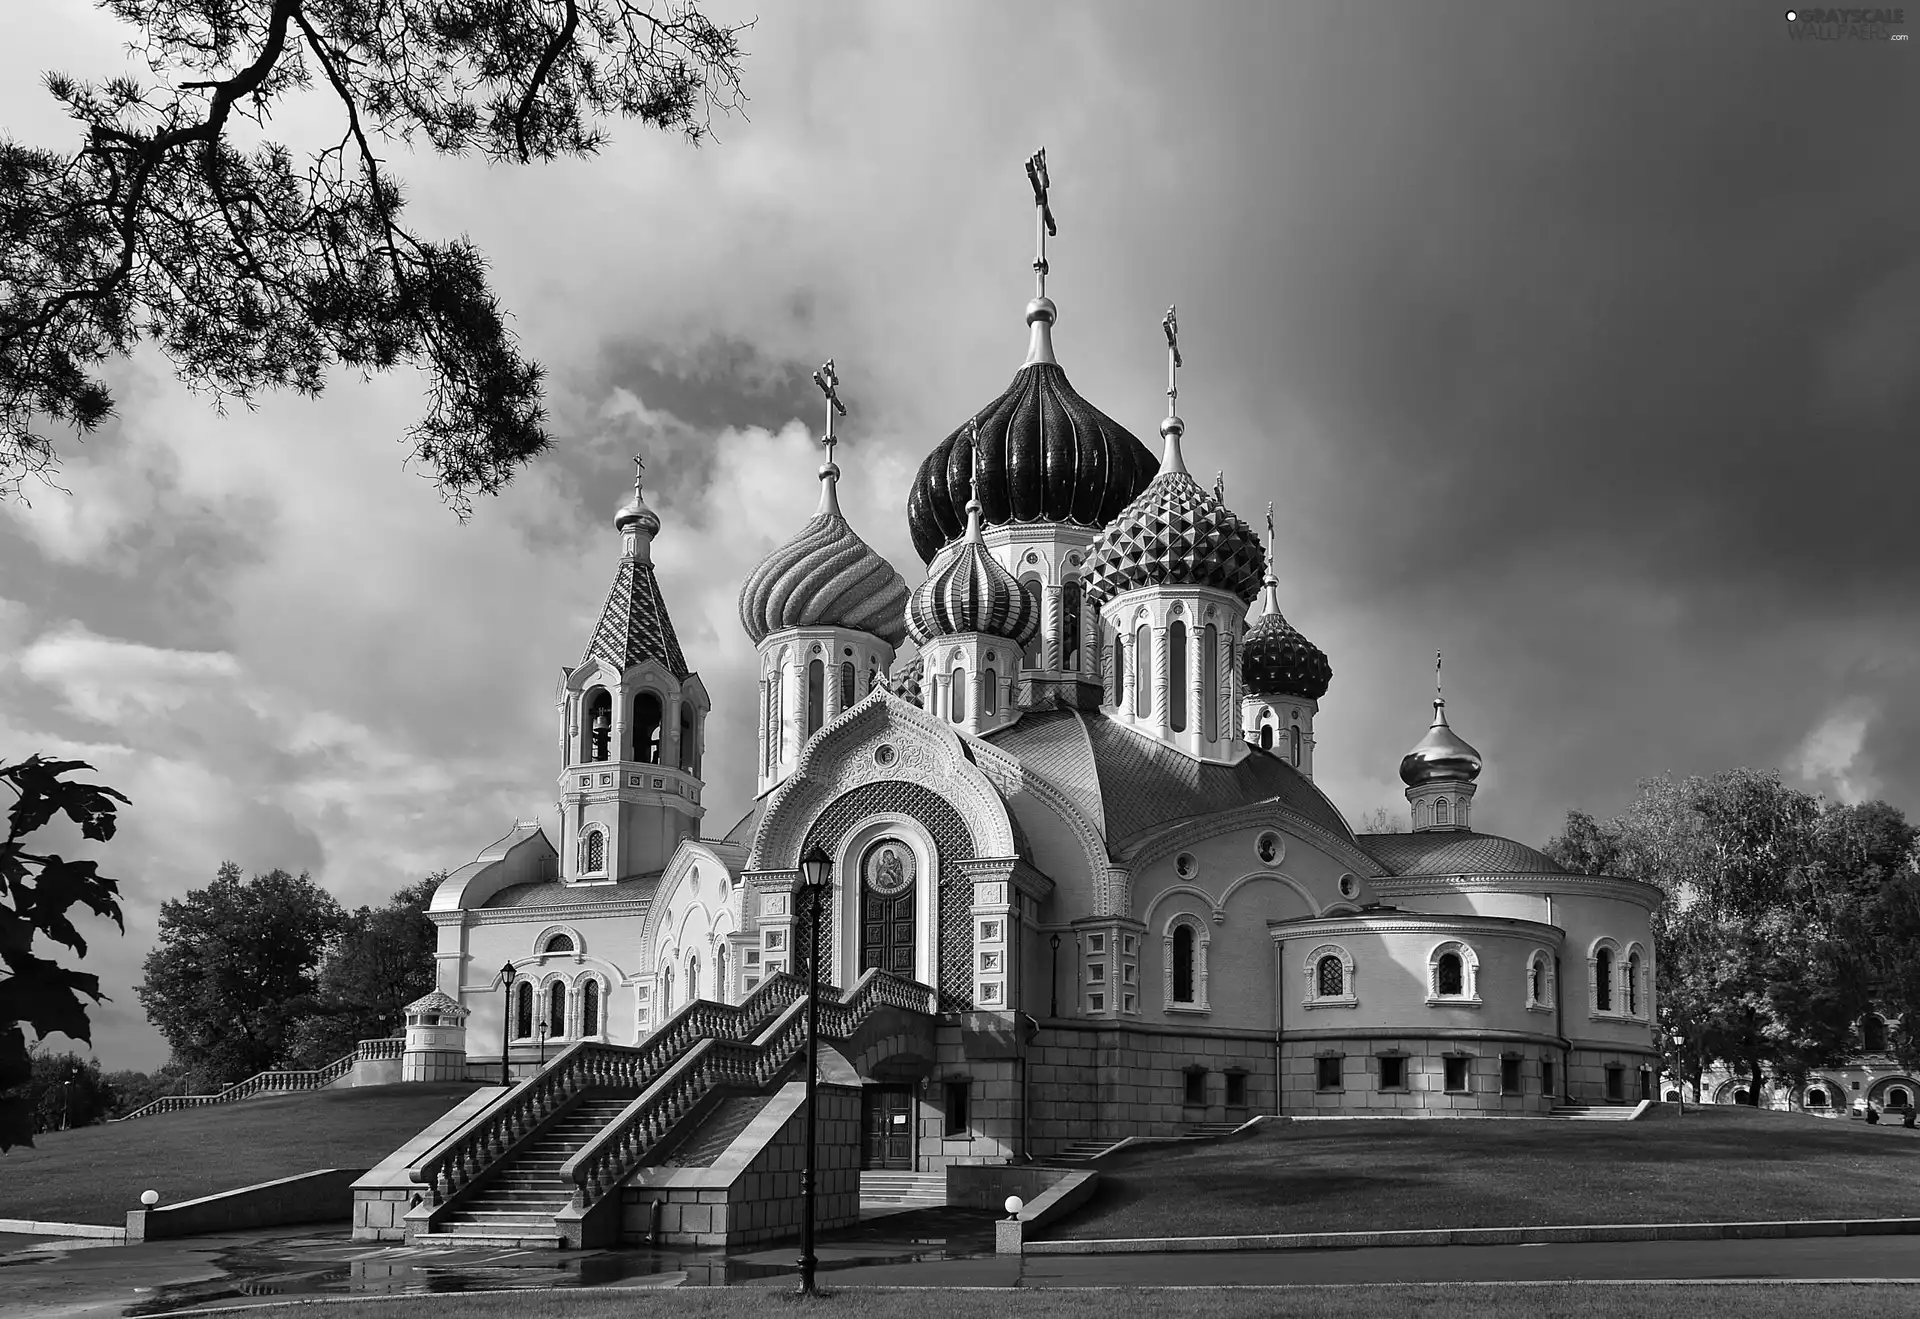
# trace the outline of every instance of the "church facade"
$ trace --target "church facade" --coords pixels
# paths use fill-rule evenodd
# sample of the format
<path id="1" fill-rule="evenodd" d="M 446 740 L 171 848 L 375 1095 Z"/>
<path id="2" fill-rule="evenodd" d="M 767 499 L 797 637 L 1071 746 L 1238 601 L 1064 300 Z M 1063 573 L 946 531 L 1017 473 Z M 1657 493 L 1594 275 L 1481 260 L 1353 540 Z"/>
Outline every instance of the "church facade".
<path id="1" fill-rule="evenodd" d="M 863 541 L 837 504 L 831 364 L 817 378 L 830 401 L 819 510 L 741 583 L 739 617 L 760 658 L 756 686 L 709 695 L 680 648 L 650 550 L 662 526 L 641 488 L 615 518 L 621 549 L 601 622 L 557 686 L 558 820 L 517 826 L 444 882 L 435 899 L 440 990 L 466 1008 L 469 1068 L 523 1074 L 574 1041 L 637 1043 L 696 1000 L 739 1001 L 771 974 L 804 970 L 795 893 L 800 856 L 819 845 L 833 860 L 817 944 L 823 979 L 843 987 L 875 967 L 927 985 L 939 1006 L 924 1048 L 898 1050 L 860 1073 L 868 1166 L 918 1168 L 1054 1154 L 1068 1146 L 1281 1114 L 1546 1115 L 1558 1102 L 1629 1103 L 1652 1096 L 1656 889 L 1628 879 L 1568 874 L 1531 847 L 1472 828 L 1480 754 L 1453 730 L 1437 689 L 1431 724 L 1399 765 L 1411 813 L 1408 832 L 1357 835 L 1313 779 L 1329 660 L 1285 618 L 1271 545 L 1189 471 L 1177 397 L 1177 324 L 1168 313 L 1169 402 L 1158 455 L 1073 390 L 1055 355 L 1043 246 L 1026 358 L 1007 388 L 926 455 L 905 504 L 924 575 L 914 586 Z M 703 806 L 706 719 L 713 700 L 753 702 L 757 712 L 755 803 L 743 819 L 712 829 Z"/>

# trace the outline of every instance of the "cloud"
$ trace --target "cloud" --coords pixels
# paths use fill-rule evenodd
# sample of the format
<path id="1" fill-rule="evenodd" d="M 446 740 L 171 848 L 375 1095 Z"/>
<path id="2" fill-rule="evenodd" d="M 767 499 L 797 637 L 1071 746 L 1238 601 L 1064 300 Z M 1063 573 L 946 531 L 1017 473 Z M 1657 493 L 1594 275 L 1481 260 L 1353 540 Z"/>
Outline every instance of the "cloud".
<path id="1" fill-rule="evenodd" d="M 1793 767 L 1804 779 L 1829 791 L 1843 802 L 1854 804 L 1877 796 L 1879 785 L 1863 753 L 1872 719 L 1871 711 L 1853 708 L 1831 712 L 1810 730 L 1798 748 Z"/>

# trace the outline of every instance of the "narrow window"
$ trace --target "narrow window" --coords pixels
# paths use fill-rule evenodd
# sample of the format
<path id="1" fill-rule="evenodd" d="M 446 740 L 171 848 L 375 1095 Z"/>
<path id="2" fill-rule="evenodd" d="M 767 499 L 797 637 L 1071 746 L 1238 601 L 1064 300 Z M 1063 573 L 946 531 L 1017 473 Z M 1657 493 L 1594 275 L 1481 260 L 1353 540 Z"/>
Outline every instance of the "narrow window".
<path id="1" fill-rule="evenodd" d="M 600 989 L 597 981 L 590 980 L 582 987 L 581 1000 L 581 1022 L 580 1033 L 583 1038 L 596 1037 L 600 1032 Z"/>
<path id="2" fill-rule="evenodd" d="M 1606 1098 L 1610 1101 L 1624 1101 L 1624 1068 L 1617 1065 L 1611 1065 L 1606 1068 Z"/>
<path id="3" fill-rule="evenodd" d="M 716 948 L 715 971 L 715 1000 L 724 1003 L 728 1001 L 728 946 L 723 943 Z"/>
<path id="4" fill-rule="evenodd" d="M 1342 960 L 1336 955 L 1322 956 L 1317 965 L 1317 992 L 1320 997 L 1341 997 L 1345 991 L 1344 968 Z"/>
<path id="5" fill-rule="evenodd" d="M 1273 747 L 1273 728 L 1271 724 L 1263 722 L 1260 728 L 1260 746 L 1262 750 L 1271 751 Z"/>
<path id="6" fill-rule="evenodd" d="M 597 690 L 589 702 L 588 734 L 588 759 L 596 762 L 607 761 L 610 753 L 611 721 L 611 697 L 603 690 Z"/>
<path id="7" fill-rule="evenodd" d="M 1317 1089 L 1323 1091 L 1336 1091 L 1343 1088 L 1343 1058 L 1339 1056 L 1324 1056 L 1317 1059 Z"/>
<path id="8" fill-rule="evenodd" d="M 1503 1057 L 1501 1061 L 1501 1089 L 1503 1095 L 1516 1095 L 1520 1094 L 1521 1078 L 1521 1059 L 1514 1057 Z"/>
<path id="9" fill-rule="evenodd" d="M 845 660 L 840 667 L 840 707 L 843 711 L 851 707 L 856 702 L 856 686 L 857 678 L 855 665 L 849 660 Z"/>
<path id="10" fill-rule="evenodd" d="M 701 999 L 700 961 L 697 955 L 691 955 L 689 959 L 687 969 L 687 1001 L 691 1003 Z"/>
<path id="11" fill-rule="evenodd" d="M 1437 963 L 1436 974 L 1437 993 L 1442 996 L 1455 996 L 1463 994 L 1463 969 L 1462 960 L 1457 953 L 1448 952 L 1441 955 Z"/>
<path id="12" fill-rule="evenodd" d="M 1529 973 L 1529 991 L 1530 1001 L 1535 1004 L 1544 1002 L 1544 968 L 1542 962 L 1536 959 L 1531 965 Z"/>
<path id="13" fill-rule="evenodd" d="M 1191 926 L 1182 924 L 1176 928 L 1173 935 L 1172 956 L 1172 998 L 1177 1003 L 1191 1003 L 1194 999 L 1194 932 Z"/>
<path id="14" fill-rule="evenodd" d="M 1248 1078 L 1245 1072 L 1228 1072 L 1226 1076 L 1226 1105 L 1230 1108 L 1246 1108 L 1248 1104 Z"/>
<path id="15" fill-rule="evenodd" d="M 1082 601 L 1081 585 L 1078 579 L 1070 578 L 1063 584 L 1061 596 L 1062 619 L 1061 624 L 1061 666 L 1063 670 L 1076 671 L 1080 668 L 1080 644 Z"/>
<path id="16" fill-rule="evenodd" d="M 662 1020 L 671 1013 L 674 999 L 674 969 L 669 965 L 663 973 L 661 1000 L 661 1008 Z"/>
<path id="17" fill-rule="evenodd" d="M 1176 732 L 1184 731 L 1187 723 L 1188 681 L 1187 628 L 1183 622 L 1175 621 L 1169 626 L 1167 634 L 1168 672 L 1169 727 Z"/>
<path id="18" fill-rule="evenodd" d="M 1613 954 L 1611 950 L 1603 947 L 1596 952 L 1595 965 L 1595 999 L 1596 1009 L 1603 1012 L 1613 1010 Z"/>
<path id="19" fill-rule="evenodd" d="M 679 768 L 685 772 L 698 775 L 698 743 L 695 717 L 691 709 L 683 708 L 680 719 L 679 756 Z"/>
<path id="20" fill-rule="evenodd" d="M 997 714 L 997 671 L 993 668 L 988 668 L 983 671 L 982 712 L 983 716 L 992 716 Z"/>
<path id="21" fill-rule="evenodd" d="M 821 727 L 824 720 L 824 689 L 825 675 L 823 661 L 816 658 L 809 662 L 807 672 L 806 719 L 806 735 L 809 739 Z"/>
<path id="22" fill-rule="evenodd" d="M 1380 1080 L 1379 1085 L 1382 1090 L 1406 1089 L 1405 1068 L 1406 1060 L 1403 1056 L 1394 1056 L 1382 1056 L 1378 1059 Z"/>
<path id="23" fill-rule="evenodd" d="M 766 756 L 767 775 L 772 775 L 778 767 L 782 737 L 781 722 L 780 689 L 781 676 L 777 673 L 767 679 Z"/>
<path id="24" fill-rule="evenodd" d="M 948 1138 L 963 1138 L 969 1135 L 970 1128 L 968 1107 L 970 1083 L 964 1079 L 945 1083 L 945 1105 L 943 1135 Z"/>
<path id="25" fill-rule="evenodd" d="M 1295 725 L 1290 727 L 1290 754 L 1291 764 L 1296 768 L 1300 766 L 1302 748 L 1300 727 Z"/>
<path id="26" fill-rule="evenodd" d="M 1032 615 L 1037 622 L 1035 633 L 1025 650 L 1023 659 L 1025 668 L 1036 669 L 1043 667 L 1044 641 L 1046 630 L 1043 603 L 1044 598 L 1041 584 L 1038 578 L 1030 576 L 1022 579 L 1021 584 L 1023 591 L 1028 595 Z"/>
<path id="27" fill-rule="evenodd" d="M 1151 635 L 1148 627 L 1143 623 L 1136 631 L 1134 650 L 1134 699 L 1132 712 L 1136 718 L 1146 718 L 1152 713 L 1150 677 Z"/>
<path id="28" fill-rule="evenodd" d="M 659 764 L 661 752 L 662 708 L 660 697 L 655 692 L 647 691 L 636 696 L 634 712 L 633 760 L 649 764 Z"/>
<path id="29" fill-rule="evenodd" d="M 1541 1085 L 1542 1094 L 1550 1097 L 1554 1095 L 1554 1064 L 1551 1059 L 1543 1058 L 1541 1063 L 1542 1079 Z"/>
<path id="30" fill-rule="evenodd" d="M 534 1031 L 534 990 L 532 984 L 523 980 L 518 985 L 515 992 L 514 1037 L 523 1040 L 532 1038 Z"/>
<path id="31" fill-rule="evenodd" d="M 599 873 L 605 870 L 605 834 L 596 828 L 588 832 L 585 842 L 585 855 L 584 870 L 588 873 Z"/>
<path id="32" fill-rule="evenodd" d="M 966 681 L 964 669 L 957 664 L 951 671 L 950 680 L 950 720 L 955 723 L 963 722 L 966 717 Z"/>
<path id="33" fill-rule="evenodd" d="M 1188 1070 L 1185 1074 L 1185 1083 L 1183 1101 L 1188 1106 L 1197 1106 L 1205 1104 L 1205 1085 L 1206 1071 L 1197 1068 Z"/>
<path id="34" fill-rule="evenodd" d="M 1127 687 L 1126 680 L 1125 639 L 1116 633 L 1113 643 L 1113 702 L 1116 708 L 1125 708 Z"/>
<path id="35" fill-rule="evenodd" d="M 1448 1057 L 1443 1060 L 1444 1087 L 1447 1092 L 1459 1093 L 1468 1091 L 1468 1059 L 1464 1057 Z"/>
<path id="36" fill-rule="evenodd" d="M 550 984 L 547 993 L 547 1038 L 560 1038 L 566 1036 L 566 987 L 562 982 L 556 981 Z"/>
<path id="37" fill-rule="evenodd" d="M 1623 987 L 1626 1001 L 1626 1010 L 1629 1015 L 1638 1015 L 1639 1009 L 1638 994 L 1641 968 L 1639 954 L 1635 952 L 1628 955 Z"/>
<path id="38" fill-rule="evenodd" d="M 1223 739 L 1228 735 L 1219 722 L 1220 706 L 1218 676 L 1218 627 L 1210 623 L 1205 625 L 1201 635 L 1200 673 L 1203 705 L 1201 721 L 1203 734 L 1210 739 Z"/>

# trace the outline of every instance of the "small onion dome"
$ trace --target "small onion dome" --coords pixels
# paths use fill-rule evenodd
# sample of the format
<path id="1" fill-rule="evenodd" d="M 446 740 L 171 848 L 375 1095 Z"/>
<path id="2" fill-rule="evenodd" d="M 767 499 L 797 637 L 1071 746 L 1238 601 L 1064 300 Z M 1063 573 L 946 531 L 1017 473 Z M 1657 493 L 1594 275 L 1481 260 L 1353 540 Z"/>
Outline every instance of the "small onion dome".
<path id="1" fill-rule="evenodd" d="M 934 637 L 976 632 L 1004 638 L 1024 647 L 1039 630 L 1038 612 L 1033 601 L 1012 574 L 992 557 L 983 542 L 980 525 L 981 505 L 970 500 L 965 538 L 954 554 L 913 592 L 906 616 L 907 633 L 921 646 Z"/>
<path id="2" fill-rule="evenodd" d="M 1474 782 L 1483 766 L 1478 751 L 1451 729 L 1446 717 L 1444 698 L 1436 697 L 1434 701 L 1435 718 L 1427 733 L 1402 760 L 1398 773 L 1408 787 L 1441 780 Z"/>
<path id="3" fill-rule="evenodd" d="M 901 699 L 913 705 L 923 707 L 924 658 L 916 654 L 912 659 L 895 667 L 885 681 L 888 690 Z"/>
<path id="4" fill-rule="evenodd" d="M 646 503 L 640 488 L 640 483 L 636 479 L 634 496 L 615 513 L 614 525 L 617 530 L 624 533 L 631 528 L 639 530 L 650 536 L 658 535 L 661 525 L 658 516 Z"/>
<path id="5" fill-rule="evenodd" d="M 984 527 L 1043 521 L 1102 527 L 1139 495 L 1156 471 L 1153 455 L 1137 438 L 1078 395 L 1050 353 L 1022 367 L 1004 393 L 943 441 L 924 459 L 908 495 L 908 517 L 914 548 L 927 563 L 965 531 L 967 502 L 979 499 Z M 977 430 L 981 451 L 976 484 L 973 434 Z"/>
<path id="6" fill-rule="evenodd" d="M 1095 540 L 1087 559 L 1086 599 L 1095 607 L 1132 588 L 1160 585 L 1206 586 L 1228 591 L 1250 604 L 1259 593 L 1266 568 L 1266 556 L 1256 532 L 1188 474 L 1179 448 L 1184 426 L 1178 417 L 1168 417 L 1161 428 L 1166 445 L 1159 472 L 1136 499 L 1126 506 Z"/>
<path id="7" fill-rule="evenodd" d="M 756 645 L 772 632 L 799 627 L 838 627 L 868 633 L 897 648 L 904 636 L 903 617 L 909 597 L 904 580 L 891 564 L 868 546 L 852 528 L 838 508 L 834 485 L 840 470 L 830 462 L 820 469 L 823 484 L 820 508 L 792 539 L 772 552 L 746 578 L 739 593 L 739 611 L 743 628 Z"/>
<path id="8" fill-rule="evenodd" d="M 1318 701 L 1329 688 L 1332 672 L 1327 656 L 1288 622 L 1279 610 L 1277 582 L 1267 579 L 1263 613 L 1249 629 L 1242 644 L 1241 676 L 1246 690 L 1256 695 L 1270 697 L 1296 697 Z"/>

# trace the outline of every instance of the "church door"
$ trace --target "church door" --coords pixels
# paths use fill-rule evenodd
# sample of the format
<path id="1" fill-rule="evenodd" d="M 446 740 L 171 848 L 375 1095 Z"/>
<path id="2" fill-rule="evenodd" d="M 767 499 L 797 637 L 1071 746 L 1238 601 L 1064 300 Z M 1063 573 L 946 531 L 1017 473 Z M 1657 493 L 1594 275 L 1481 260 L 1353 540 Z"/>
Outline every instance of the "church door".
<path id="1" fill-rule="evenodd" d="M 890 839 L 872 847 L 864 858 L 861 903 L 862 950 L 861 971 L 876 967 L 909 979 L 916 979 L 916 913 L 913 852 L 904 844 Z"/>
<path id="2" fill-rule="evenodd" d="M 912 1119 L 912 1092 L 908 1087 L 868 1086 L 862 1090 L 863 1144 L 863 1169 L 912 1170 L 914 1166 Z"/>

